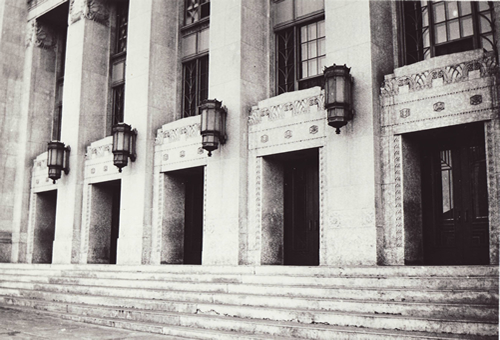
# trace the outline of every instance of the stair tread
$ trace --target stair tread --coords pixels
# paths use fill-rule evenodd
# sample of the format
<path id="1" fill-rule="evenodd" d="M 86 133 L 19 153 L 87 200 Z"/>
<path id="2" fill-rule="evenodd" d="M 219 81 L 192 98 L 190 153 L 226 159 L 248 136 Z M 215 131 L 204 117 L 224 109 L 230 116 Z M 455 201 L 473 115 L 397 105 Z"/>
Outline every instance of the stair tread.
<path id="1" fill-rule="evenodd" d="M 146 290 L 149 292 L 155 292 L 162 293 L 164 292 L 184 294 L 211 295 L 219 295 L 239 297 L 251 296 L 258 297 L 288 298 L 293 297 L 293 299 L 302 300 L 325 301 L 342 301 L 362 303 L 373 303 L 377 302 L 381 303 L 397 305 L 427 305 L 430 303 L 441 306 L 451 306 L 464 305 L 473 307 L 498 308 L 498 301 L 494 301 L 490 303 L 451 302 L 408 301 L 402 301 L 359 299 L 350 298 L 330 297 L 323 298 L 314 296 L 292 296 L 251 293 L 239 293 L 220 291 L 215 292 L 211 291 L 177 290 L 162 288 L 132 287 L 114 286 L 84 285 L 72 283 L 54 283 L 50 282 L 36 283 L 29 282 L 40 290 L 49 293 L 53 293 L 85 295 L 80 293 L 55 291 L 41 289 L 40 285 L 47 285 L 55 287 L 65 287 L 69 286 L 73 287 L 105 289 L 110 291 L 123 290 Z M 167 301 L 181 301 L 183 300 L 157 299 Z M 16 289 L 31 290 L 26 288 L 16 288 Z M 106 296 L 108 295 L 96 294 L 96 296 Z M 7 281 L 13 283 L 19 283 L 16 281 Z M 0 279 L 0 282 L 5 281 Z M 113 296 L 118 298 L 119 296 Z"/>
<path id="2" fill-rule="evenodd" d="M 254 319 L 238 319 L 237 321 L 251 324 L 272 325 L 281 325 L 289 327 L 307 329 L 322 329 L 335 330 L 350 333 L 357 333 L 386 336 L 407 337 L 427 339 L 463 339 L 464 335 L 441 333 L 422 332 L 395 330 L 391 330 L 367 328 L 351 327 L 328 325 L 318 323 L 308 324 L 298 323 L 286 321 L 277 321 Z M 34 309 L 25 307 L 0 304 L 4 308 L 37 313 L 59 317 L 66 319 L 72 320 L 71 315 L 83 320 L 88 319 L 105 320 L 116 323 L 124 322 L 132 324 L 143 325 L 149 325 L 158 327 L 167 327 L 170 329 L 176 329 L 185 331 L 194 334 L 204 333 L 206 335 L 216 335 L 220 334 L 237 335 L 239 339 L 265 339 L 269 339 L 271 335 L 253 334 L 237 332 L 199 328 L 195 329 L 187 326 L 176 326 L 172 325 L 164 326 L 154 324 L 147 322 L 124 319 L 116 319 L 103 317 L 85 316 L 80 316 L 69 313 L 61 314 L 54 312 Z M 495 339 L 498 337 L 492 336 L 466 336 L 470 339 Z M 199 315 L 200 317 L 209 318 L 221 318 L 220 316 L 208 315 Z M 273 339 L 279 340 L 291 338 L 272 335 Z M 182 337 L 182 339 L 191 339 L 187 338 Z"/>
<path id="3" fill-rule="evenodd" d="M 340 289 L 362 291 L 366 290 L 375 291 L 411 291 L 442 292 L 495 292 L 499 291 L 495 287 L 489 288 L 475 288 L 477 289 L 467 288 L 436 289 L 421 287 L 369 287 L 361 286 L 357 287 L 340 285 L 297 285 L 286 285 L 287 288 L 293 288 L 302 289 L 306 288 L 319 289 Z M 153 279 L 137 279 L 115 278 L 96 278 L 82 277 L 83 279 L 100 280 L 107 280 L 143 282 L 181 283 L 182 284 L 189 283 L 196 284 L 229 285 L 229 284 L 265 287 L 276 287 L 275 284 L 228 282 L 198 281 L 190 281 L 188 282 L 175 280 Z M 96 284 L 60 283 L 50 282 L 50 280 L 61 278 L 77 278 L 75 277 L 51 277 L 48 282 L 41 282 L 6 280 L 0 277 L 0 282 L 23 282 L 36 284 L 73 285 L 92 287 L 102 287 L 127 288 L 119 286 L 103 286 Z M 28 275 L 24 275 L 37 278 L 40 276 Z M 160 290 L 162 288 L 150 288 Z M 11 275 L 13 276 L 18 277 L 18 275 Z"/>
<path id="4" fill-rule="evenodd" d="M 214 306 L 223 306 L 241 308 L 246 308 L 260 310 L 269 310 L 303 312 L 307 312 L 316 314 L 327 313 L 330 315 L 341 315 L 376 318 L 388 318 L 405 319 L 442 322 L 461 323 L 492 324 L 497 324 L 498 320 L 459 319 L 455 317 L 448 317 L 444 316 L 439 318 L 435 317 L 421 317 L 400 315 L 396 314 L 370 313 L 323 310 L 292 308 L 277 307 L 247 306 L 232 304 L 202 303 L 179 301 L 180 303 Z M 146 309 L 104 305 L 97 305 L 89 303 L 51 301 L 43 299 L 37 299 L 21 297 L 16 297 L 17 299 L 31 301 L 37 301 L 60 305 L 68 305 L 95 308 L 100 308 L 109 310 L 114 309 L 139 312 L 145 312 L 153 314 L 180 315 L 195 316 L 205 316 L 205 314 L 188 313 L 172 311 L 161 311 Z M 83 294 L 71 294 L 65 294 L 67 295 L 86 296 Z M 128 299 L 140 301 L 140 298 L 125 298 Z M 91 295 L 95 297 L 100 295 Z M 167 302 L 175 302 L 170 300 Z M 107 296 L 100 296 L 108 298 Z"/>

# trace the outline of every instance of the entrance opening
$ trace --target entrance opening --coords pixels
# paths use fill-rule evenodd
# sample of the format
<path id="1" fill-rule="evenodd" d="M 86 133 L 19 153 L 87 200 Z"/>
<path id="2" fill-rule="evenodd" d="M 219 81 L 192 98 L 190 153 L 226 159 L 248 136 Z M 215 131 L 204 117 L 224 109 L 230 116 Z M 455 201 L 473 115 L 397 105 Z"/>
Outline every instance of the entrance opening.
<path id="1" fill-rule="evenodd" d="M 53 246 L 55 231 L 56 210 L 57 198 L 57 190 L 45 192 L 36 194 L 36 213 L 34 229 L 33 248 L 32 263 L 52 263 L 52 258 Z"/>
<path id="2" fill-rule="evenodd" d="M 483 123 L 477 123 L 453 127 L 431 130 L 415 134 L 421 144 L 422 207 L 424 254 L 424 263 L 432 265 L 477 265 L 489 263 L 489 238 L 488 199 L 484 132 Z"/>
<path id="3" fill-rule="evenodd" d="M 163 225 L 161 261 L 162 264 L 170 263 L 187 264 L 202 264 L 203 218 L 204 186 L 204 170 L 203 166 L 175 171 L 169 172 L 165 175 L 165 205 Z"/>
<path id="4" fill-rule="evenodd" d="M 308 265 L 310 266 L 319 265 L 319 172 L 318 149 L 310 149 L 270 156 L 265 158 L 263 173 L 264 178 L 263 197 L 263 235 L 262 264 Z"/>
<path id="5" fill-rule="evenodd" d="M 91 223 L 89 233 L 89 244 L 88 263 L 111 264 L 116 264 L 117 260 L 117 246 L 119 234 L 120 212 L 121 180 L 117 180 L 103 183 L 94 184 L 92 190 L 92 204 Z"/>

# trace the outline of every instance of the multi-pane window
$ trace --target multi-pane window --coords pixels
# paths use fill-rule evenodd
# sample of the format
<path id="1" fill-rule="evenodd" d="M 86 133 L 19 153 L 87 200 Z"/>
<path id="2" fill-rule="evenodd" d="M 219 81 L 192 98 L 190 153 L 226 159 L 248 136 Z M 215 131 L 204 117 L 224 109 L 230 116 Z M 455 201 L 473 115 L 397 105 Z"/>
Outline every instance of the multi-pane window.
<path id="1" fill-rule="evenodd" d="M 209 24 L 208 20 L 201 20 L 208 17 L 210 12 L 210 2 L 207 0 L 185 0 L 185 22 L 186 26 L 181 30 L 183 35 L 182 40 L 182 53 L 183 79 L 182 102 L 182 117 L 188 117 L 198 114 L 197 108 L 203 100 L 208 98 L 208 71 L 209 59 L 208 55 L 209 43 Z"/>
<path id="2" fill-rule="evenodd" d="M 111 57 L 111 85 L 112 101 L 111 126 L 124 121 L 124 115 L 125 75 L 126 63 L 127 38 L 128 32 L 128 15 L 129 5 L 128 0 L 124 2 L 117 2 L 116 11 L 116 21 L 115 42 Z"/>
<path id="3" fill-rule="evenodd" d="M 325 47 L 325 21 L 321 20 L 300 26 L 296 26 L 276 32 L 277 48 L 277 72 L 278 94 L 291 91 L 322 85 L 322 74 L 325 63 L 326 56 Z"/>
<path id="4" fill-rule="evenodd" d="M 210 14 L 210 0 L 185 0 L 185 25 L 193 24 L 205 18 L 208 18 Z"/>
<path id="5" fill-rule="evenodd" d="M 402 51 L 401 55 L 403 64 L 409 64 L 433 57 L 480 48 L 486 51 L 493 51 L 494 45 L 492 19 L 492 2 L 440 1 L 401 1 L 399 9 L 401 13 L 401 41 Z"/>
<path id="6" fill-rule="evenodd" d="M 184 72 L 183 77 L 183 86 L 184 90 L 183 97 L 183 116 L 186 117 L 192 116 L 197 114 L 197 107 L 200 105 L 201 101 L 208 98 L 208 55 L 206 55 L 184 63 L 183 68 Z"/>
<path id="7" fill-rule="evenodd" d="M 277 94 L 318 86 L 323 86 L 323 70 L 325 65 L 326 55 L 325 43 L 326 43 L 324 12 L 324 2 L 320 0 L 274 0 L 274 26 L 276 45 L 276 74 Z"/>

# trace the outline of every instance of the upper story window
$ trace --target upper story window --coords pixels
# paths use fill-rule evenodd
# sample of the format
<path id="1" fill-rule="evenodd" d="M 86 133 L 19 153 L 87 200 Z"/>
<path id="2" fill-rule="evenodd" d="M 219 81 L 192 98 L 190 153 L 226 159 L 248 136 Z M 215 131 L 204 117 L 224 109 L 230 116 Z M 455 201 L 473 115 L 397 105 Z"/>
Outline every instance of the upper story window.
<path id="1" fill-rule="evenodd" d="M 118 123 L 123 122 L 124 118 L 124 107 L 125 85 L 126 55 L 128 31 L 128 22 L 129 2 L 127 1 L 116 3 L 116 8 L 114 40 L 114 44 L 111 55 L 111 97 L 112 102 L 111 115 L 111 125 L 108 130 L 111 131 L 112 126 Z"/>
<path id="2" fill-rule="evenodd" d="M 492 2 L 438 1 L 401 1 L 398 8 L 400 12 L 401 54 L 402 64 L 409 64 L 434 57 L 448 54 L 481 48 L 485 51 L 493 51 L 494 43 L 492 19 Z"/>
<path id="3" fill-rule="evenodd" d="M 324 12 L 324 2 L 320 0 L 279 0 L 274 2 L 274 26 L 276 41 L 276 74 L 277 94 L 318 86 L 323 86 L 323 70 L 325 65 L 326 55 L 326 42 Z"/>
<path id="4" fill-rule="evenodd" d="M 184 24 L 187 25 L 193 24 L 205 18 L 208 18 L 210 14 L 210 0 L 185 0 L 185 9 Z"/>
<path id="5" fill-rule="evenodd" d="M 210 2 L 207 0 L 185 0 L 185 27 L 181 30 L 182 34 L 182 66 L 183 72 L 182 95 L 182 117 L 189 117 L 198 114 L 198 107 L 203 100 L 208 98 L 209 68 L 209 26 Z M 201 20 L 206 18 L 208 20 Z"/>

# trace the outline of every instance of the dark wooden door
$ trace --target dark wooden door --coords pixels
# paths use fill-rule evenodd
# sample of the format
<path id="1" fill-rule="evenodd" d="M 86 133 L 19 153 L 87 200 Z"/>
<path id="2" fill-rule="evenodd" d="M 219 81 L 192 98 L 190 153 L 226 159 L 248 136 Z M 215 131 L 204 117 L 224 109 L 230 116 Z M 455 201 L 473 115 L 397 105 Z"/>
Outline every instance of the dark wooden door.
<path id="1" fill-rule="evenodd" d="M 489 264 L 489 240 L 488 201 L 486 177 L 486 163 L 483 132 L 479 131 L 473 135 L 456 135 L 452 142 L 438 142 L 425 150 L 423 166 L 424 248 L 424 256 L 426 264 L 445 265 L 458 265 Z"/>
<path id="2" fill-rule="evenodd" d="M 318 168 L 318 161 L 317 157 L 302 159 L 284 162 L 284 208 L 285 212 L 284 221 L 284 261 L 286 265 L 319 265 L 319 191 Z"/>
<path id="3" fill-rule="evenodd" d="M 121 187 L 120 181 L 113 183 L 110 187 L 112 197 L 111 226 L 110 246 L 109 263 L 112 264 L 116 264 L 117 260 L 117 246 L 119 235 L 120 213 Z"/>
<path id="4" fill-rule="evenodd" d="M 203 211 L 203 169 L 200 170 L 202 171 L 190 173 L 184 177 L 185 193 L 185 218 L 184 241 L 184 264 L 201 264 L 202 258 Z"/>

